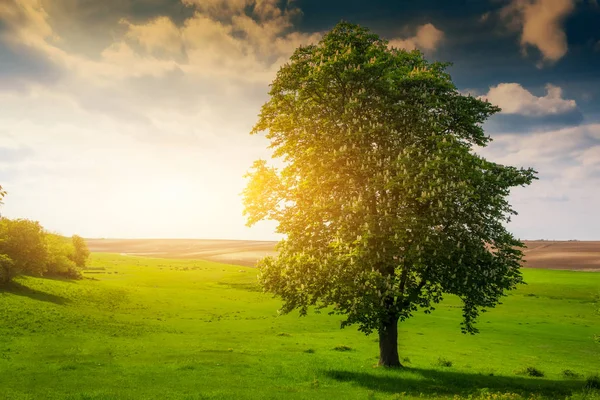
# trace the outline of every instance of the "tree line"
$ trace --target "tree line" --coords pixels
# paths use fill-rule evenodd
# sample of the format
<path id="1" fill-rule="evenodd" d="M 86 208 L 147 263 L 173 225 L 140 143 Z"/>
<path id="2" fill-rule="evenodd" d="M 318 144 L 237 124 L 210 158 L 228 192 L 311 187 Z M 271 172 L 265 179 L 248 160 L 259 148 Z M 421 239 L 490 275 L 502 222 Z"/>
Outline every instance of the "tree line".
<path id="1" fill-rule="evenodd" d="M 84 239 L 74 234 L 71 238 L 49 232 L 38 222 L 25 219 L 10 219 L 0 217 L 0 284 L 5 284 L 13 280 L 17 276 L 21 275 L 42 276 L 61 276 L 74 279 L 82 278 L 81 271 L 85 266 L 90 253 Z M 6 193 L 0 185 L 0 205 Z"/>

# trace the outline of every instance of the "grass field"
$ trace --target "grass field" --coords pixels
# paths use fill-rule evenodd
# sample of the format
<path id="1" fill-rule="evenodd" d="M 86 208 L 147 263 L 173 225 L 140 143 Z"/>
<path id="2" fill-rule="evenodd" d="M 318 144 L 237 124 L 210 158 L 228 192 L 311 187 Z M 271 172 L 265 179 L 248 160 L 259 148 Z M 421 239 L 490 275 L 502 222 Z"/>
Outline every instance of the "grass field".
<path id="1" fill-rule="evenodd" d="M 255 269 L 206 261 L 157 259 L 94 253 L 84 281 L 67 281 L 22 277 L 13 285 L 0 291 L 0 399 L 213 399 L 398 399 L 405 398 L 542 399 L 600 399 L 598 392 L 583 392 L 586 377 L 600 371 L 600 273 L 524 269 L 527 284 L 506 298 L 503 304 L 481 316 L 480 335 L 464 336 L 459 331 L 460 311 L 457 299 L 449 298 L 431 315 L 420 314 L 400 325 L 400 353 L 407 367 L 404 371 L 374 368 L 378 354 L 376 335 L 365 336 L 352 328 L 339 330 L 340 318 L 323 314 L 299 318 L 296 314 L 277 316 L 278 301 L 257 290 Z M 543 372 L 544 377 L 532 377 L 522 373 L 529 366 Z"/>

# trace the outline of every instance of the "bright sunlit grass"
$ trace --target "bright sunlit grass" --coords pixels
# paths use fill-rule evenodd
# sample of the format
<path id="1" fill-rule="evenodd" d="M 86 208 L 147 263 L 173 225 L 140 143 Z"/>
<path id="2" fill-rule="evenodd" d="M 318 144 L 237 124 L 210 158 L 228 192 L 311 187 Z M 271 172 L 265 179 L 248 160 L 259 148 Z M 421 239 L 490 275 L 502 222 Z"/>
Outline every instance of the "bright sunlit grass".
<path id="1" fill-rule="evenodd" d="M 493 397 L 490 393 L 513 393 L 557 400 L 583 388 L 585 377 L 598 371 L 600 355 L 599 273 L 525 270 L 527 284 L 506 299 L 503 305 L 481 316 L 479 336 L 465 336 L 459 332 L 460 312 L 456 299 L 448 299 L 430 316 L 420 314 L 400 326 L 400 356 L 409 368 L 401 372 L 374 367 L 378 354 L 375 334 L 367 337 L 353 329 L 339 330 L 339 318 L 321 314 L 302 318 L 276 315 L 279 302 L 257 290 L 255 269 L 200 261 L 155 259 L 93 254 L 86 281 L 70 281 L 24 278 L 0 294 L 0 382 L 2 399 L 155 399 L 253 398 L 268 399 L 342 399 L 445 398 L 473 395 L 477 398 L 521 398 L 517 397 Z M 530 377 L 521 373 L 531 367 L 543 372 L 544 377 Z"/>

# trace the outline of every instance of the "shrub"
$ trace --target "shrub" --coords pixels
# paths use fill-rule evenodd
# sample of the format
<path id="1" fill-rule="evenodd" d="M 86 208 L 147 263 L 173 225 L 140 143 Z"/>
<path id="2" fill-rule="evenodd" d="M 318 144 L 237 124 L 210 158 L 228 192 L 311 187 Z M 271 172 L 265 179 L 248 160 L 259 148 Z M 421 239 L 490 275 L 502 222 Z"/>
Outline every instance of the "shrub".
<path id="1" fill-rule="evenodd" d="M 597 374 L 590 376 L 586 379 L 585 389 L 592 390 L 600 390 L 600 376 Z"/>
<path id="2" fill-rule="evenodd" d="M 47 247 L 44 238 L 44 231 L 41 225 L 37 222 L 24 219 L 19 219 L 11 220 L 3 217 L 0 221 L 0 253 L 9 258 L 13 262 L 8 262 L 5 257 L 2 263 L 2 278 L 5 283 L 20 274 L 25 274 L 37 276 L 41 276 L 46 270 Z"/>
<path id="3" fill-rule="evenodd" d="M 562 371 L 562 376 L 566 378 L 577 378 L 581 376 L 581 375 L 571 370 L 567 369 L 566 369 Z"/>
<path id="4" fill-rule="evenodd" d="M 349 351 L 353 350 L 352 349 L 351 347 L 343 345 L 341 345 L 334 347 L 333 350 L 338 351 L 344 352 Z"/>
<path id="5" fill-rule="evenodd" d="M 14 261 L 8 256 L 4 254 L 0 254 L 0 284 L 8 283 L 18 274 L 18 270 L 14 267 Z"/>
<path id="6" fill-rule="evenodd" d="M 453 364 L 453 362 L 442 357 L 439 357 L 436 363 L 437 366 L 446 367 L 451 367 Z"/>
<path id="7" fill-rule="evenodd" d="M 90 254 L 90 252 L 84 239 L 77 235 L 73 235 L 71 239 L 73 250 L 72 260 L 78 268 L 85 268 L 88 259 Z"/>
<path id="8" fill-rule="evenodd" d="M 534 367 L 530 366 L 514 372 L 518 375 L 525 375 L 533 377 L 543 377 L 544 373 L 540 370 Z"/>
<path id="9" fill-rule="evenodd" d="M 74 250 L 73 246 L 69 239 L 59 235 L 50 233 L 45 234 L 45 241 L 47 246 L 48 252 L 46 263 L 47 275 L 58 275 L 63 276 L 72 275 L 76 275 L 75 271 L 77 267 L 74 261 L 72 261 Z"/>

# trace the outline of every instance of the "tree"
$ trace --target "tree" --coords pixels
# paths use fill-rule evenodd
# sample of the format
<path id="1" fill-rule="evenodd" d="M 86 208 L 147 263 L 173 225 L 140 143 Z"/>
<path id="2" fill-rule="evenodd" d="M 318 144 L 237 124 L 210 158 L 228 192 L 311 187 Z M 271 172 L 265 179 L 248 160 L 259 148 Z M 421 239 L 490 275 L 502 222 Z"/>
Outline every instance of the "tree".
<path id="1" fill-rule="evenodd" d="M 482 123 L 500 109 L 487 102 L 459 93 L 446 70 L 450 63 L 428 62 L 420 52 L 397 49 L 366 29 L 343 21 L 326 34 L 318 44 L 298 48 L 277 74 L 251 134 L 265 131 L 275 158 L 282 160 L 279 170 L 261 159 L 254 163 L 243 197 L 249 226 L 261 220 L 276 220 L 278 232 L 286 237 L 277 244 L 278 255 L 259 260 L 259 280 L 265 290 L 283 298 L 282 313 L 296 309 L 305 316 L 309 307 L 328 308 L 331 314 L 346 315 L 341 327 L 356 323 L 364 333 L 379 332 L 380 366 L 400 366 L 397 345 L 397 323 L 410 317 L 420 308 L 429 314 L 446 293 L 458 296 L 463 301 L 462 333 L 477 333 L 475 322 L 479 312 L 495 306 L 506 292 L 522 282 L 520 267 L 522 244 L 504 226 L 514 212 L 507 200 L 511 187 L 531 184 L 536 171 L 493 163 L 473 153 L 474 146 L 484 146 L 492 140 L 483 132 Z"/>
<path id="2" fill-rule="evenodd" d="M 45 239 L 48 250 L 46 262 L 47 269 L 46 274 L 51 275 L 60 275 L 70 277 L 77 277 L 79 274 L 76 264 L 73 259 L 74 259 L 75 249 L 70 238 L 51 233 L 45 233 Z"/>
<path id="3" fill-rule="evenodd" d="M 0 205 L 4 204 L 3 203 L 3 199 L 7 193 L 2 187 L 0 184 Z"/>
<path id="4" fill-rule="evenodd" d="M 5 254 L 0 254 L 0 284 L 5 284 L 11 281 L 18 273 L 14 267 L 14 261 L 10 257 Z"/>
<path id="5" fill-rule="evenodd" d="M 85 268 L 88 257 L 89 259 L 90 252 L 84 239 L 77 235 L 72 235 L 72 242 L 74 249 L 73 260 L 78 268 Z"/>
<path id="6" fill-rule="evenodd" d="M 3 283 L 9 282 L 14 277 L 19 274 L 26 274 L 40 276 L 46 271 L 46 263 L 48 252 L 45 240 L 45 233 L 39 222 L 22 219 L 11 220 L 6 218 L 0 219 L 0 254 L 4 255 L 13 261 L 12 263 L 6 262 L 1 263 L 3 268 L 2 277 Z"/>

